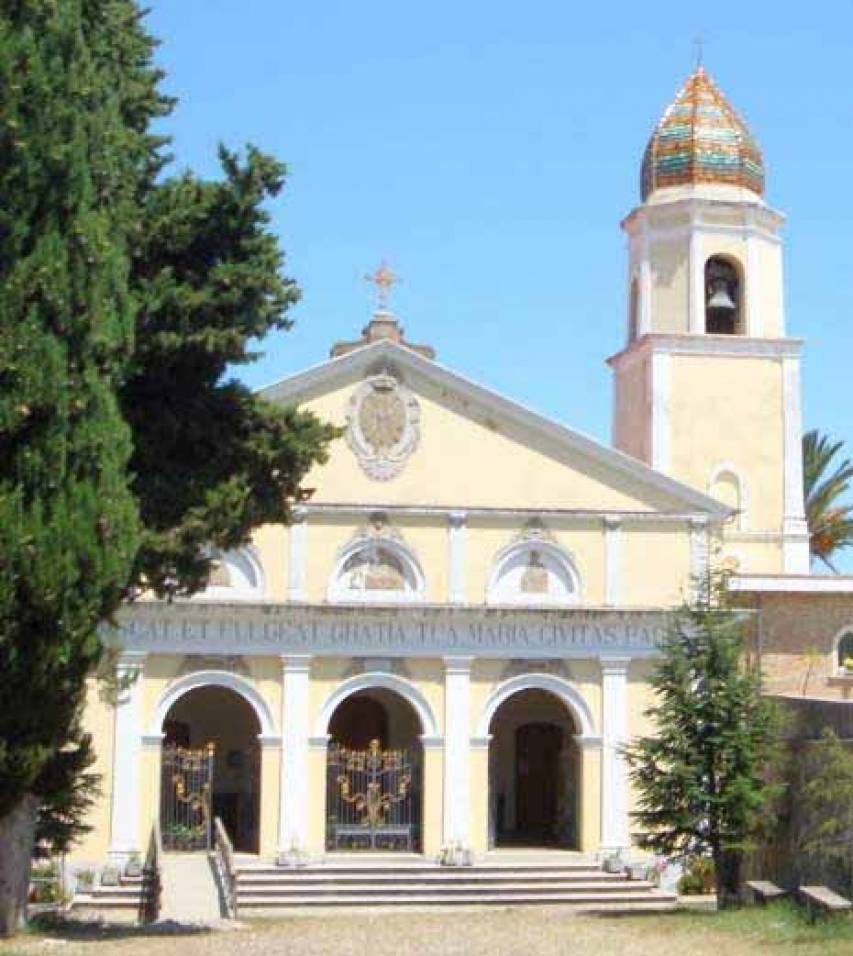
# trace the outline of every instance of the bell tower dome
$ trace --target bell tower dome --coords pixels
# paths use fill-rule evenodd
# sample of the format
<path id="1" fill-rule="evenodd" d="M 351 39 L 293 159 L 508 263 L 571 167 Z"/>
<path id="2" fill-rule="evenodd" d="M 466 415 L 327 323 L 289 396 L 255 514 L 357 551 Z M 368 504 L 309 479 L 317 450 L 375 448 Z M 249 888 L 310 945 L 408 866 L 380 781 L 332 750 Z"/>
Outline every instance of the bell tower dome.
<path id="1" fill-rule="evenodd" d="M 803 514 L 800 389 L 800 341 L 786 337 L 783 293 L 782 216 L 764 201 L 765 172 L 762 154 L 752 133 L 701 65 L 692 73 L 656 124 L 643 155 L 640 204 L 623 221 L 628 250 L 626 346 L 608 361 L 614 372 L 614 445 L 657 469 L 730 503 L 739 512 L 725 533 L 724 554 L 745 573 L 809 572 L 808 537 Z"/>

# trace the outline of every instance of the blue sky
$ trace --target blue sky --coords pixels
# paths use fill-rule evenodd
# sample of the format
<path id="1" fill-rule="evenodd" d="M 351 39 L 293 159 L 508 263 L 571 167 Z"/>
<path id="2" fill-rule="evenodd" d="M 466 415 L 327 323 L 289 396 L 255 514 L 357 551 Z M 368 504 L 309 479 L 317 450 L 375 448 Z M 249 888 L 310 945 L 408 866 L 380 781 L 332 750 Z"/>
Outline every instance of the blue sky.
<path id="1" fill-rule="evenodd" d="M 435 345 L 440 362 L 606 442 L 610 434 L 610 374 L 603 360 L 619 348 L 624 338 L 624 247 L 618 221 L 637 203 L 640 158 L 651 128 L 694 65 L 696 35 L 705 36 L 705 66 L 749 123 L 763 149 L 768 170 L 768 202 L 785 213 L 788 334 L 805 337 L 805 423 L 830 430 L 853 446 L 853 413 L 846 388 L 853 370 L 853 88 L 849 65 L 853 51 L 853 3 L 849 1 L 716 4 L 609 2 L 388 2 L 253 0 L 153 0 L 149 26 L 164 43 L 157 54 L 180 105 L 167 124 L 179 165 L 211 175 L 218 141 L 235 147 L 250 141 L 288 162 L 290 182 L 271 210 L 288 257 L 287 268 L 303 290 L 294 330 L 268 339 L 265 359 L 240 373 L 252 386 L 264 384 L 324 359 L 332 342 L 356 336 L 371 311 L 371 292 L 363 277 L 385 256 L 404 279 L 392 301 L 410 339 Z"/>

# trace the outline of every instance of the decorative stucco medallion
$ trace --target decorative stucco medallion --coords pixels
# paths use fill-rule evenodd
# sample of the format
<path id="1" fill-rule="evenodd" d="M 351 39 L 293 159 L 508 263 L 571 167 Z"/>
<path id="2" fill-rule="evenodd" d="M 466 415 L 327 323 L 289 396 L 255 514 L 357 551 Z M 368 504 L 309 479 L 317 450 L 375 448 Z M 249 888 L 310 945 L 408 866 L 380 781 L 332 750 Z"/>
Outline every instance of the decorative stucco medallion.
<path id="1" fill-rule="evenodd" d="M 350 399 L 347 420 L 347 439 L 362 468 L 370 478 L 382 481 L 392 479 L 400 473 L 420 440 L 420 410 L 416 398 L 390 373 L 382 372 L 370 377 L 360 384 Z"/>

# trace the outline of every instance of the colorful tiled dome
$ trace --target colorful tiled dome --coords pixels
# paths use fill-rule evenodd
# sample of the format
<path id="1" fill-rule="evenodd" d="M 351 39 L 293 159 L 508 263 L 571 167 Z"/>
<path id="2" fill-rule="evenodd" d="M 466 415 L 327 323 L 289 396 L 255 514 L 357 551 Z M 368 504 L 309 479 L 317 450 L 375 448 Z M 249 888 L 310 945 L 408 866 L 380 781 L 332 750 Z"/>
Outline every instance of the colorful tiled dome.
<path id="1" fill-rule="evenodd" d="M 658 123 L 647 145 L 642 165 L 641 192 L 643 201 L 656 189 L 670 186 L 710 183 L 744 187 L 760 195 L 764 193 L 764 166 L 760 149 L 747 127 L 703 68 L 699 66 L 689 78 Z"/>

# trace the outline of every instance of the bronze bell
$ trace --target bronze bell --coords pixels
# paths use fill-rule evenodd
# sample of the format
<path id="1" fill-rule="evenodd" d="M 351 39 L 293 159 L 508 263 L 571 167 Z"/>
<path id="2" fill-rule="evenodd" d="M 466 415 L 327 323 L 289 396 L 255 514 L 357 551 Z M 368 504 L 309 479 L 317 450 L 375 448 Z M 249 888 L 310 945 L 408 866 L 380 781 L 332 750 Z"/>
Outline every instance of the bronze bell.
<path id="1" fill-rule="evenodd" d="M 729 312 L 736 311 L 736 305 L 731 296 L 726 283 L 718 280 L 715 284 L 706 306 L 711 309 Z"/>

